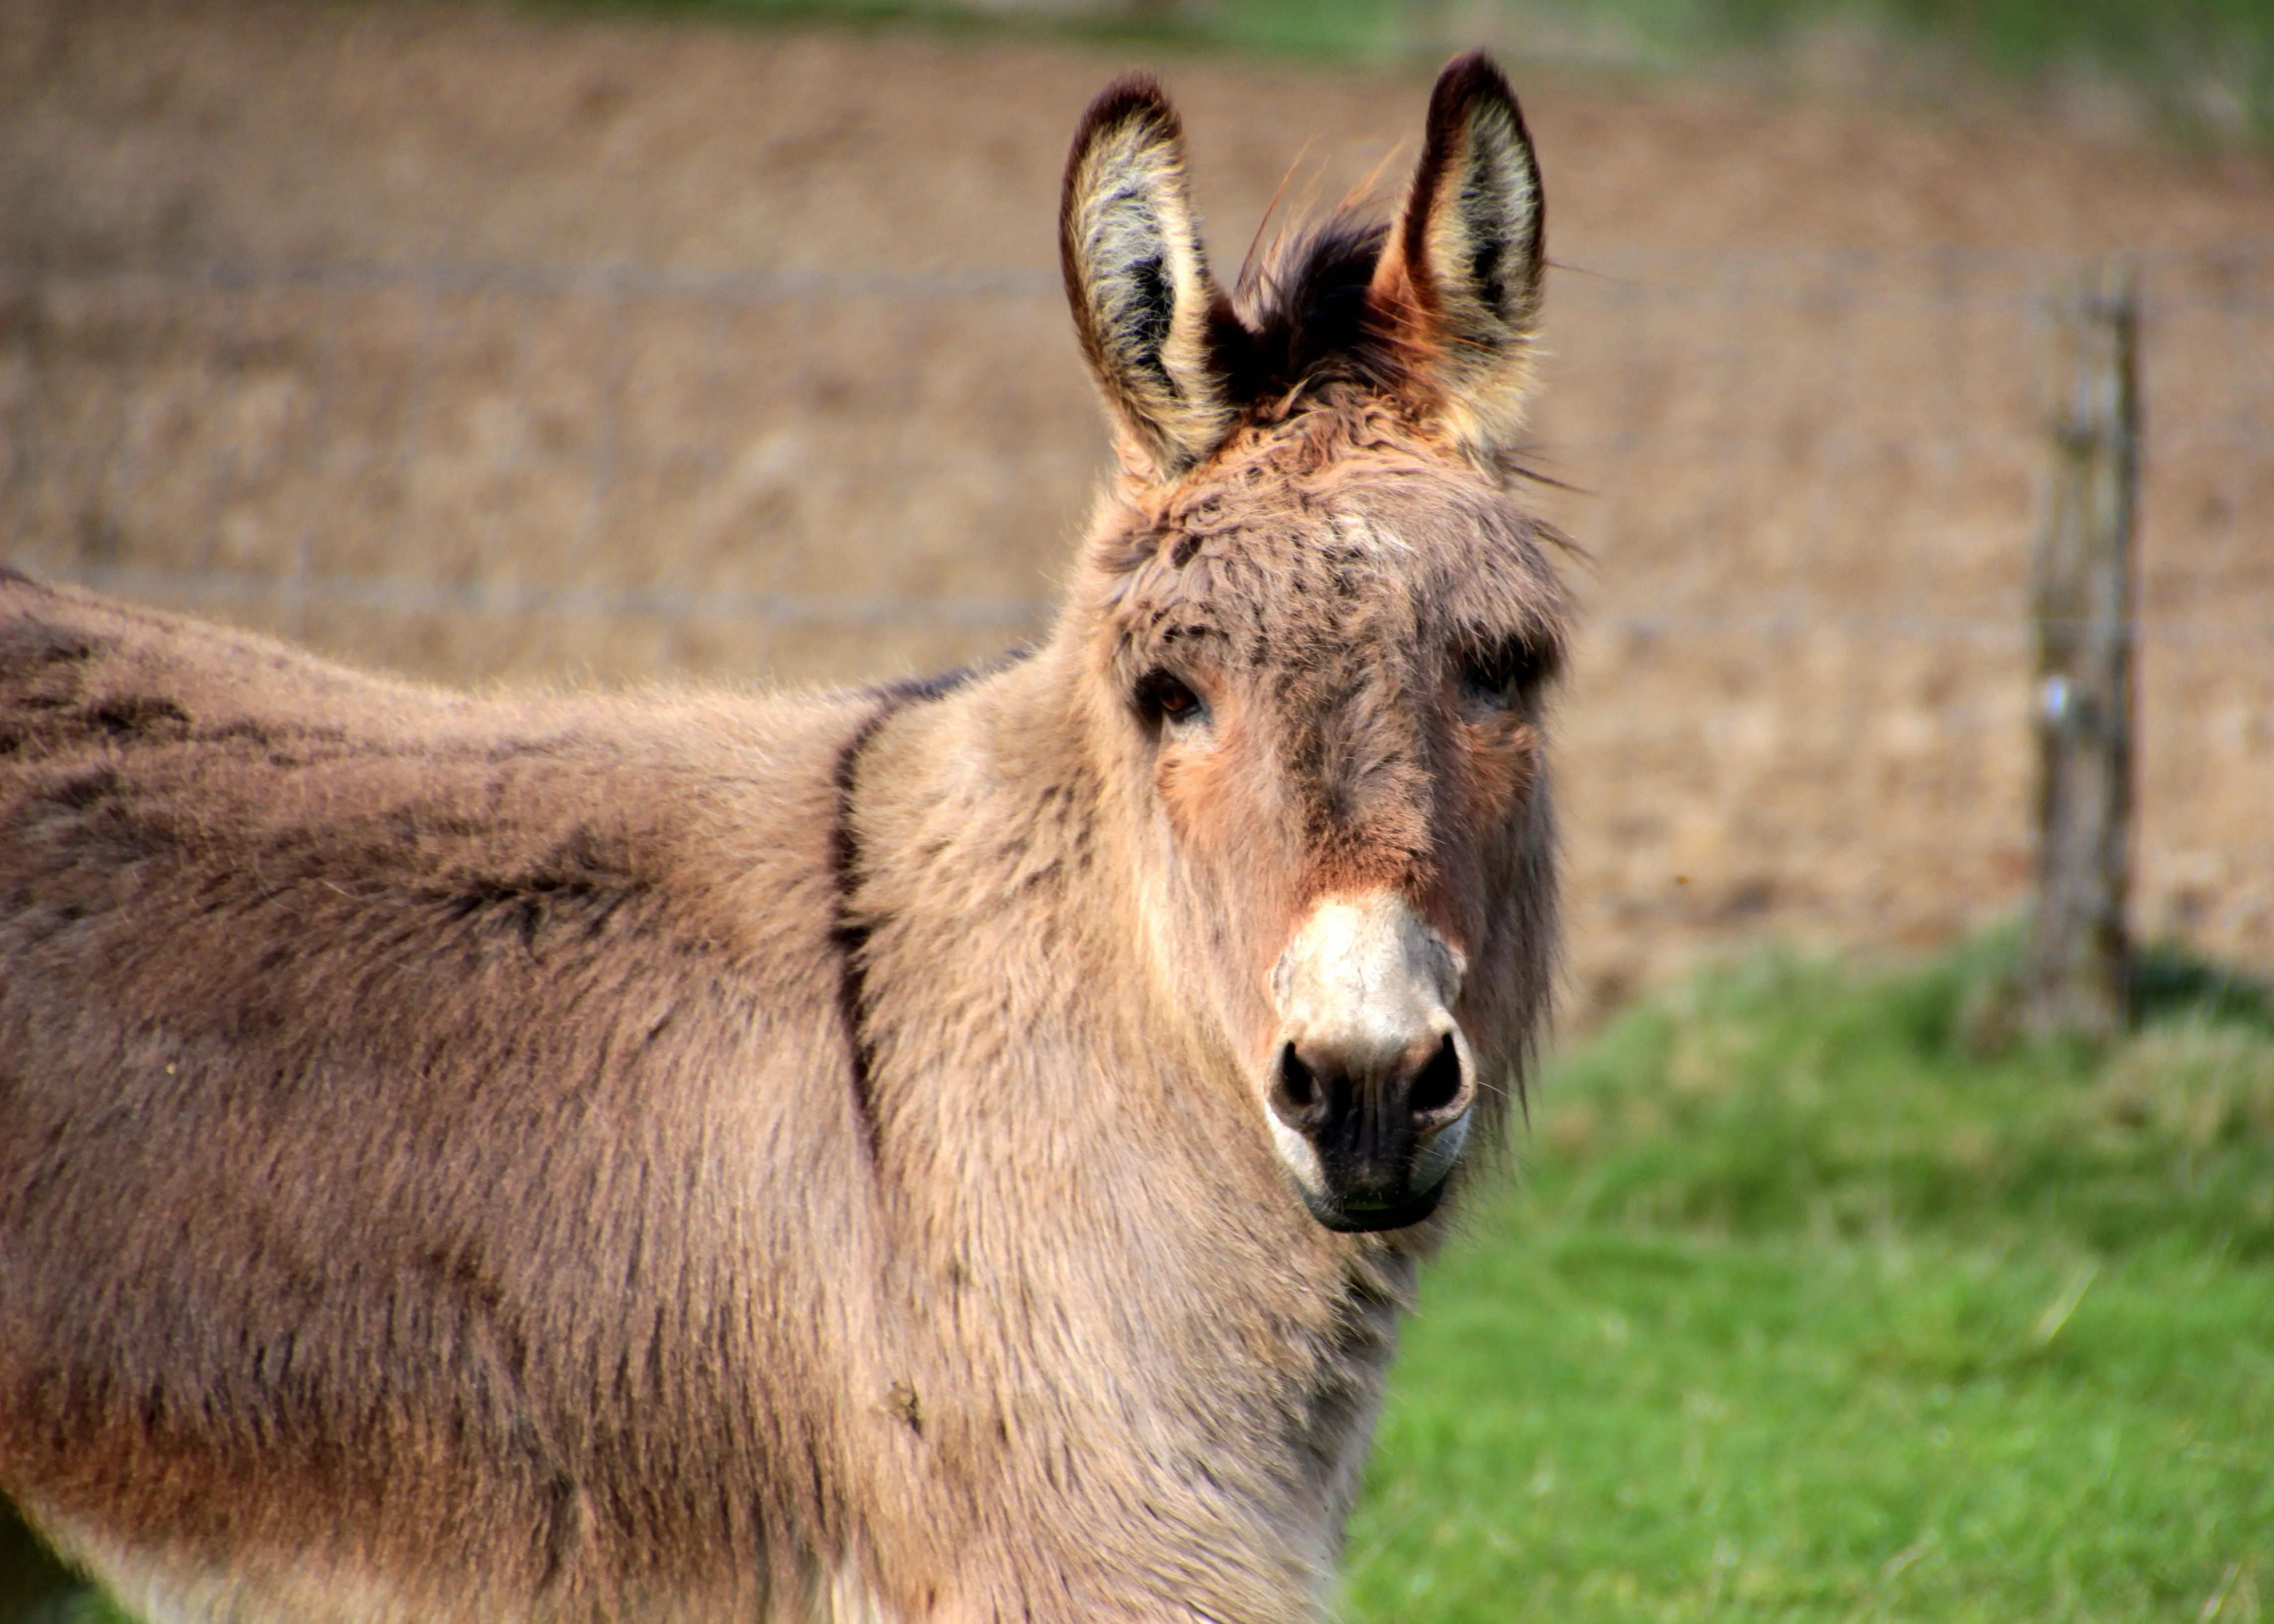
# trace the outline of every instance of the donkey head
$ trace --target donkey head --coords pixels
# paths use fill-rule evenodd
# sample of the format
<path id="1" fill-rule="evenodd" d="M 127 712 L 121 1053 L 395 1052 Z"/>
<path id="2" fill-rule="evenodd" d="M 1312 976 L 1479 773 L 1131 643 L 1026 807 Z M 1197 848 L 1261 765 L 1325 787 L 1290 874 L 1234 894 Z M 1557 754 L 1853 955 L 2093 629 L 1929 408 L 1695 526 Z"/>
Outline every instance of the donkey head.
<path id="1" fill-rule="evenodd" d="M 1477 1123 L 1495 1126 L 1519 1084 L 1528 1037 L 1546 1006 L 1554 924 L 1553 837 L 1542 750 L 1542 692 L 1563 647 L 1561 597 L 1542 551 L 1547 531 L 1510 500 L 1502 468 L 1531 373 L 1542 268 L 1540 191 L 1532 149 L 1513 94 L 1489 60 L 1474 55 L 1450 65 L 1436 85 L 1417 173 L 1388 228 L 1339 214 L 1288 238 L 1231 298 L 1211 279 L 1186 189 L 1180 122 L 1151 80 L 1123 79 L 1093 103 L 1073 145 L 1061 208 L 1062 266 L 1081 342 L 1114 424 L 1120 470 L 1086 552 L 1063 635 L 1080 656 L 1084 733 L 1138 832 L 1147 946 L 1156 981 L 1245 1075 L 1279 1158 L 1312 1215 L 1337 1230 L 1391 1229 L 1419 1222 L 1436 1207 Z"/>

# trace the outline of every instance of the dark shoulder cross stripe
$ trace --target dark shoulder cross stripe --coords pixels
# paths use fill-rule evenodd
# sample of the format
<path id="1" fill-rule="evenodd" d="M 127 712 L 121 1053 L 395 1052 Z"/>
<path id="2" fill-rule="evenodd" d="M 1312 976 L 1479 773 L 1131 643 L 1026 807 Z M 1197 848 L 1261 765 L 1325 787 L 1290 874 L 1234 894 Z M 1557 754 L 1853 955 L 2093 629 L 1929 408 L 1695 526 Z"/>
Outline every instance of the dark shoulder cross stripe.
<path id="1" fill-rule="evenodd" d="M 832 937 L 839 954 L 838 1008 L 847 1044 L 855 1111 L 873 1162 L 879 1133 L 871 1083 L 873 1051 L 866 1034 L 867 990 L 864 951 L 875 923 L 855 916 L 855 898 L 862 881 L 862 853 L 853 823 L 853 799 L 861 756 L 883 725 L 900 710 L 937 699 L 961 686 L 973 673 L 964 669 L 929 678 L 907 680 L 870 689 L 877 703 L 839 752 L 833 773 L 834 805 L 828 853 L 835 900 Z"/>

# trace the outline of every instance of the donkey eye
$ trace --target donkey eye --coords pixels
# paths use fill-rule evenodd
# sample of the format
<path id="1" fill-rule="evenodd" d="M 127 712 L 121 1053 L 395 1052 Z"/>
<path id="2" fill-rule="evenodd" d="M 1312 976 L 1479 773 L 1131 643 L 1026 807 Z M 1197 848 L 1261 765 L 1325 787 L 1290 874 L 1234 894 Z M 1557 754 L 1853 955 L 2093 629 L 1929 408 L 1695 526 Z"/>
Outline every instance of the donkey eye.
<path id="1" fill-rule="evenodd" d="M 1139 680 L 1134 695 L 1139 709 L 1149 718 L 1173 726 L 1191 723 L 1206 716 L 1207 705 L 1188 685 L 1164 671 L 1154 670 Z"/>

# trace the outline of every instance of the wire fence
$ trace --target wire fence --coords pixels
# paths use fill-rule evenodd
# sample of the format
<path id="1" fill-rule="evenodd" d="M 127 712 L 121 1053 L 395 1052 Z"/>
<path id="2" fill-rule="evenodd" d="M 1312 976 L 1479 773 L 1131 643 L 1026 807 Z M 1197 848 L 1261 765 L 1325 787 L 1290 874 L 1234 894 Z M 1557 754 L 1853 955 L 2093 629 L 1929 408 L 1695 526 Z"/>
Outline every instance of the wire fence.
<path id="1" fill-rule="evenodd" d="M 0 267 L 0 515 L 6 557 L 24 568 L 300 636 L 338 653 L 448 680 L 570 674 L 614 680 L 687 673 L 840 680 L 964 662 L 1039 630 L 1105 454 L 1052 277 L 1004 274 L 677 274 L 631 267 L 418 263 L 239 266 L 88 273 Z M 1607 999 L 1698 950 L 1766 929 L 1854 944 L 1922 945 L 1981 925 L 2019 904 L 2029 859 L 2026 562 L 2044 470 L 2044 297 L 2072 267 L 2051 255 L 1930 251 L 1909 253 L 1593 253 L 1558 271 L 1550 291 L 1552 363 L 1534 428 L 1539 501 L 1583 546 L 1584 643 L 1562 718 L 1575 922 L 1574 973 L 1585 999 Z M 2142 543 L 2141 839 L 2135 912 L 2142 929 L 2274 966 L 2274 244 L 2141 256 L 2148 458 Z"/>

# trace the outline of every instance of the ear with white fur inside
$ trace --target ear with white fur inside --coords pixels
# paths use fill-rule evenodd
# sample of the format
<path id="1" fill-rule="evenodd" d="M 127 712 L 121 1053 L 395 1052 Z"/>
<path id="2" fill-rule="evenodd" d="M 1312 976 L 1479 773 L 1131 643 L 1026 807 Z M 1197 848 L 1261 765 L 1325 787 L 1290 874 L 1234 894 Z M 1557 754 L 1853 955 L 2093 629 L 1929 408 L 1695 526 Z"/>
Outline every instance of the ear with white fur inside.
<path id="1" fill-rule="evenodd" d="M 1060 221 L 1061 262 L 1067 294 L 1086 357 L 1116 423 L 1123 461 L 1140 475 L 1163 481 L 1180 475 L 1215 447 L 1230 422 L 1231 410 L 1210 335 L 1223 302 L 1208 269 L 1188 192 L 1181 123 L 1156 82 L 1133 74 L 1110 86 L 1089 107 L 1074 139 L 1065 177 Z"/>
<path id="2" fill-rule="evenodd" d="M 1422 156 L 1368 293 L 1383 327 L 1403 341 L 1411 370 L 1427 385 L 1446 425 L 1471 454 L 1488 458 L 1512 440 L 1532 384 L 1544 259 L 1544 206 L 1537 162 L 1518 104 L 1504 77 L 1487 56 L 1475 52 L 1449 64 L 1436 83 L 1428 113 Z"/>

